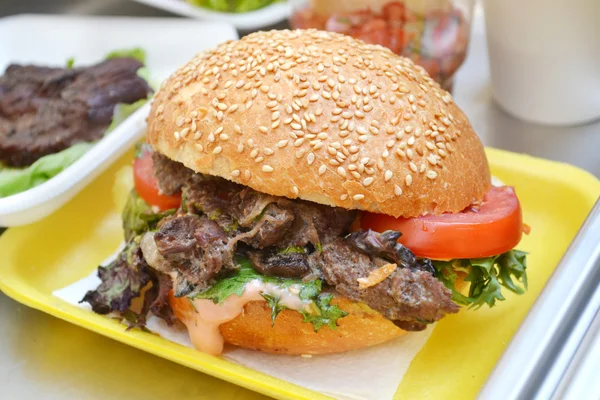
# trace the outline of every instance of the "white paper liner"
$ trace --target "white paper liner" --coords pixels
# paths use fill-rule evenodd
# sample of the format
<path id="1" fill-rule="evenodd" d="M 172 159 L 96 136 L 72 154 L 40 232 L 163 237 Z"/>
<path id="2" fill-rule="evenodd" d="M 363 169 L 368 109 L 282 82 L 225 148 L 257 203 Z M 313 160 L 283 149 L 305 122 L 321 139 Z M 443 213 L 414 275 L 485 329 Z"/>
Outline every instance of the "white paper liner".
<path id="1" fill-rule="evenodd" d="M 233 347 L 227 348 L 222 357 L 231 361 L 272 376 L 338 399 L 359 400 L 379 400 L 392 399 L 411 362 L 427 341 L 434 327 L 430 327 L 424 331 L 412 333 L 378 346 L 339 354 L 307 357 L 275 355 Z M 100 282 L 95 270 L 92 274 L 62 289 L 54 291 L 53 295 L 71 304 L 90 310 L 89 303 L 78 304 L 88 290 L 96 289 Z M 151 316 L 147 320 L 147 329 L 166 339 L 188 347 L 193 347 L 185 330 L 170 327 L 161 319 Z M 112 255 L 105 263 L 110 262 L 116 255 Z"/>

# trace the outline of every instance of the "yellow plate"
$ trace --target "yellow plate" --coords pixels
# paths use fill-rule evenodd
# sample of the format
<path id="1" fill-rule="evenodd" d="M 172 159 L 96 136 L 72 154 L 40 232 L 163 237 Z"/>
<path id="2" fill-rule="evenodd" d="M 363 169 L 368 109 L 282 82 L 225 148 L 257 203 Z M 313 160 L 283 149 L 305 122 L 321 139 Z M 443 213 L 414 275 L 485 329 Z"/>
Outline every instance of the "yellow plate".
<path id="1" fill-rule="evenodd" d="M 397 399 L 463 399 L 475 397 L 490 372 L 600 194 L 600 182 L 588 173 L 571 166 L 488 148 L 488 155 L 493 173 L 506 183 L 515 186 L 524 210 L 524 219 L 532 228 L 532 234 L 524 238 L 518 248 L 531 252 L 528 260 L 529 290 L 525 296 L 507 296 L 507 300 L 491 310 L 465 311 L 449 316 L 439 323 L 429 341 L 413 361 L 396 394 Z M 141 331 L 126 331 L 119 323 L 68 304 L 52 296 L 52 291 L 65 286 L 87 275 L 118 246 L 122 239 L 120 216 L 114 209 L 111 192 L 115 171 L 132 160 L 129 153 L 59 211 L 45 220 L 26 227 L 12 228 L 0 237 L 0 289 L 19 302 L 130 345 L 205 373 L 273 397 L 296 399 L 323 399 L 321 395 L 216 357 L 209 356 Z M 209 381 L 212 399 L 231 395 L 231 386 L 224 382 L 216 384 L 204 375 L 199 374 L 193 379 Z M 171 398 L 178 398 L 185 388 L 164 388 Z M 145 375 L 146 380 L 161 381 L 161 370 Z M 99 359 L 105 356 L 101 350 L 90 348 L 89 352 Z"/>

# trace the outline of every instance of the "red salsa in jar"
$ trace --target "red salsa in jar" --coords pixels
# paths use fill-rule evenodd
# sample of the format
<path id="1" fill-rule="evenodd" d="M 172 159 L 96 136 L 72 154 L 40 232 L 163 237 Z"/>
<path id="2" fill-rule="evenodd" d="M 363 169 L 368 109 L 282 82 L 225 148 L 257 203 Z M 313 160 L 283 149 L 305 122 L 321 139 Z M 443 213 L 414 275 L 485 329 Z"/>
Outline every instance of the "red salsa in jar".
<path id="1" fill-rule="evenodd" d="M 470 25 L 468 14 L 471 8 L 460 9 L 451 2 L 444 3 L 444 7 L 427 7 L 418 11 L 410 9 L 404 1 L 375 2 L 363 1 L 367 6 L 340 7 L 342 11 L 335 11 L 335 3 L 344 3 L 330 0 L 313 0 L 295 8 L 290 20 L 291 26 L 296 29 L 306 29 L 313 28 L 347 34 L 371 44 L 378 44 L 389 48 L 395 53 L 409 58 L 426 69 L 429 74 L 446 90 L 451 90 L 453 76 L 465 59 L 469 39 Z M 317 7 L 319 2 L 327 2 L 327 7 Z M 370 4 L 380 3 L 377 8 Z"/>

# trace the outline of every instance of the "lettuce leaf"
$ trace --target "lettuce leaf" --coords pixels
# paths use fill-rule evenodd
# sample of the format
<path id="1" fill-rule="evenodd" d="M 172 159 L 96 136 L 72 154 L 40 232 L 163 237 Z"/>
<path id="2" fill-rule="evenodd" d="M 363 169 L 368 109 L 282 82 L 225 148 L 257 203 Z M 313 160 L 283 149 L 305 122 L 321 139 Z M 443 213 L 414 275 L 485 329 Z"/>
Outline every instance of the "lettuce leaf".
<path id="1" fill-rule="evenodd" d="M 138 47 L 139 48 L 125 49 L 121 49 L 113 51 L 106 55 L 105 59 L 119 58 L 124 57 L 128 57 L 136 59 L 145 65 L 146 59 L 146 54 L 143 49 Z"/>
<path id="2" fill-rule="evenodd" d="M 490 307 L 494 306 L 496 302 L 506 300 L 501 290 L 504 288 L 519 295 L 524 293 L 527 289 L 528 285 L 526 271 L 526 253 L 518 250 L 511 251 L 492 257 L 444 261 L 432 261 L 436 271 L 436 276 L 448 288 L 452 290 L 453 300 L 457 303 L 477 309 L 486 304 Z M 455 286 L 459 271 L 466 275 L 465 281 L 470 283 L 468 296 L 463 295 Z"/>
<path id="3" fill-rule="evenodd" d="M 256 10 L 281 0 L 186 0 L 191 4 L 196 6 L 210 9 L 215 11 L 226 12 L 241 13 Z"/>
<path id="4" fill-rule="evenodd" d="M 176 210 L 172 209 L 157 213 L 153 212 L 152 207 L 141 198 L 137 193 L 135 189 L 132 189 L 122 213 L 123 228 L 126 242 L 130 242 L 137 237 L 148 231 L 154 230 L 159 221 L 168 216 L 173 214 Z"/>
<path id="5" fill-rule="evenodd" d="M 241 296 L 247 284 L 255 280 L 259 280 L 265 283 L 271 283 L 282 289 L 286 289 L 294 286 L 300 288 L 299 297 L 308 305 L 307 310 L 298 310 L 303 316 L 303 322 L 311 323 L 316 331 L 325 325 L 332 329 L 336 329 L 338 319 L 344 317 L 348 314 L 335 305 L 331 305 L 332 295 L 328 293 L 322 294 L 322 281 L 318 279 L 305 282 L 298 279 L 281 278 L 261 275 L 252 267 L 250 260 L 244 257 L 238 257 L 237 262 L 240 268 L 228 277 L 219 280 L 208 289 L 190 296 L 195 299 L 212 299 L 214 303 L 221 304 L 231 295 Z M 286 308 L 279 303 L 279 298 L 269 294 L 262 294 L 272 311 L 272 322 L 274 323 L 279 312 Z"/>
<path id="6" fill-rule="evenodd" d="M 140 296 L 142 290 L 150 281 L 150 276 L 144 265 L 140 262 L 134 262 L 130 259 L 133 250 L 130 245 L 127 249 L 123 250 L 113 262 L 106 266 L 100 266 L 98 269 L 98 276 L 101 280 L 101 284 L 94 290 L 88 291 L 80 302 L 88 302 L 92 307 L 93 311 L 99 314 L 107 314 L 114 311 L 122 313 L 127 311 L 131 305 L 133 299 Z"/>
<path id="7" fill-rule="evenodd" d="M 60 173 L 73 163 L 90 149 L 95 143 L 79 143 L 57 153 L 44 156 L 29 166 L 24 168 L 12 168 L 0 166 L 0 197 L 6 197 L 29 189 L 41 184 Z"/>

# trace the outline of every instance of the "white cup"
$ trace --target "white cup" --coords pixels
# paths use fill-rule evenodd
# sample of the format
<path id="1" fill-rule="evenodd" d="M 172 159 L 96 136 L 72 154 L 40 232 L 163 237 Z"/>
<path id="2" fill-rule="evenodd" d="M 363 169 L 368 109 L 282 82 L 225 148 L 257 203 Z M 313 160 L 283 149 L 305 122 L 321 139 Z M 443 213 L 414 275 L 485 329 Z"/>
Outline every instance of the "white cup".
<path id="1" fill-rule="evenodd" d="M 584 123 L 600 118 L 600 0 L 483 0 L 485 16 L 493 95 L 501 107 L 518 118 L 537 123 L 556 125 L 571 125 Z"/>

